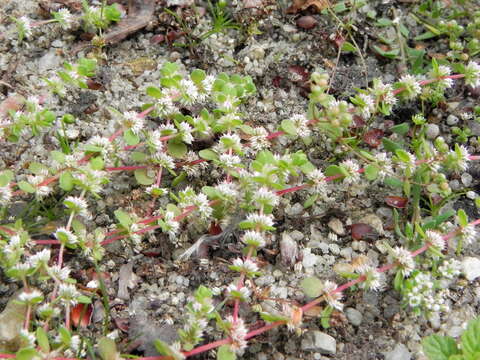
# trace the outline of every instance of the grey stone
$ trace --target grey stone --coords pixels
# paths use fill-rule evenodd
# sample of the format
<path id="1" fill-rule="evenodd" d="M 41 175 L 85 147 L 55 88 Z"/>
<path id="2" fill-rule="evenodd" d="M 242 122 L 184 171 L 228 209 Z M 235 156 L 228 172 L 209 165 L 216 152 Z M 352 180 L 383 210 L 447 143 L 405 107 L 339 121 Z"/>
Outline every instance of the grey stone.
<path id="1" fill-rule="evenodd" d="M 362 323 L 363 317 L 362 313 L 354 308 L 347 308 L 345 311 L 345 315 L 352 325 L 357 326 L 358 326 Z"/>
<path id="2" fill-rule="evenodd" d="M 301 349 L 304 350 L 316 351 L 325 354 L 333 355 L 336 354 L 336 340 L 331 336 L 327 334 L 320 331 L 314 331 L 309 333 L 302 339 L 301 344 Z"/>
<path id="3" fill-rule="evenodd" d="M 328 223 L 328 227 L 336 234 L 341 236 L 345 235 L 345 229 L 342 222 L 337 218 L 332 218 Z"/>
<path id="4" fill-rule="evenodd" d="M 464 331 L 464 329 L 460 326 L 450 326 L 447 331 L 447 335 L 452 337 L 455 338 L 459 337 Z"/>
<path id="5" fill-rule="evenodd" d="M 297 216 L 303 213 L 304 209 L 302 204 L 299 203 L 295 203 L 294 205 L 289 208 L 287 208 L 286 213 L 291 216 Z"/>
<path id="6" fill-rule="evenodd" d="M 468 173 L 463 173 L 461 176 L 461 180 L 464 186 L 468 187 L 472 184 L 473 176 Z"/>
<path id="7" fill-rule="evenodd" d="M 467 280 L 472 281 L 479 277 L 480 277 L 480 259 L 475 257 L 467 257 L 462 260 L 462 261 L 461 265 L 465 276 Z"/>
<path id="8" fill-rule="evenodd" d="M 426 134 L 427 138 L 432 140 L 436 138 L 439 135 L 440 131 L 439 126 L 435 124 L 428 124 L 426 128 Z"/>
<path id="9" fill-rule="evenodd" d="M 297 230 L 295 230 L 290 233 L 291 238 L 296 241 L 300 241 L 304 238 L 304 234 L 301 232 Z"/>
<path id="10" fill-rule="evenodd" d="M 340 251 L 340 255 L 345 258 L 345 259 L 350 260 L 352 256 L 353 250 L 351 247 L 346 247 L 348 248 L 344 248 Z"/>
<path id="11" fill-rule="evenodd" d="M 53 41 L 51 45 L 52 45 L 52 47 L 58 48 L 62 48 L 64 45 L 63 41 L 58 39 L 57 39 Z"/>
<path id="12" fill-rule="evenodd" d="M 472 132 L 472 135 L 476 136 L 480 136 L 480 122 L 478 122 L 474 120 L 470 120 L 469 122 L 468 120 L 468 129 L 469 127 Z"/>
<path id="13" fill-rule="evenodd" d="M 44 72 L 51 69 L 55 69 L 60 66 L 61 58 L 56 54 L 56 50 L 52 49 L 52 50 L 46 53 L 40 58 L 39 58 L 37 66 L 38 66 L 38 71 L 40 72 Z"/>
<path id="14" fill-rule="evenodd" d="M 456 125 L 459 121 L 458 117 L 454 115 L 450 114 L 447 118 L 446 123 L 447 121 L 447 124 L 451 126 Z"/>
<path id="15" fill-rule="evenodd" d="M 409 352 L 407 347 L 404 344 L 398 343 L 393 350 L 385 354 L 385 360 L 410 360 L 411 358 L 411 353 Z"/>
<path id="16" fill-rule="evenodd" d="M 440 316 L 438 312 L 432 312 L 432 313 L 429 317 L 429 322 L 433 329 L 437 330 L 439 329 L 441 325 L 441 321 Z"/>
<path id="17" fill-rule="evenodd" d="M 460 183 L 459 181 L 455 179 L 455 180 L 450 181 L 449 184 L 450 188 L 454 191 L 459 190 L 461 186 L 460 187 Z"/>

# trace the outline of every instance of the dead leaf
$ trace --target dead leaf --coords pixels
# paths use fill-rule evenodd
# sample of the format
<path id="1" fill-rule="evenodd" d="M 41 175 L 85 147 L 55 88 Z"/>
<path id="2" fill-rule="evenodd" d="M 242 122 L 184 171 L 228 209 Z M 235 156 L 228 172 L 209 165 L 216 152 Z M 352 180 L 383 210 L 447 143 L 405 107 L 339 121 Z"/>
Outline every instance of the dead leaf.
<path id="1" fill-rule="evenodd" d="M 76 305 L 71 309 L 71 315 L 72 324 L 76 327 L 86 327 L 90 324 L 92 316 L 92 312 L 93 308 L 90 304 L 84 304 L 80 303 Z"/>
<path id="2" fill-rule="evenodd" d="M 293 4 L 286 10 L 287 14 L 295 14 L 308 8 L 312 6 L 312 7 L 316 8 L 317 12 L 320 12 L 325 9 L 331 6 L 329 0 L 293 0 Z"/>
<path id="3" fill-rule="evenodd" d="M 18 110 L 23 106 L 24 99 L 22 96 L 18 95 L 13 95 L 11 96 L 10 96 L 0 103 L 0 118 L 2 118 L 7 115 L 9 110 L 17 111 Z"/>

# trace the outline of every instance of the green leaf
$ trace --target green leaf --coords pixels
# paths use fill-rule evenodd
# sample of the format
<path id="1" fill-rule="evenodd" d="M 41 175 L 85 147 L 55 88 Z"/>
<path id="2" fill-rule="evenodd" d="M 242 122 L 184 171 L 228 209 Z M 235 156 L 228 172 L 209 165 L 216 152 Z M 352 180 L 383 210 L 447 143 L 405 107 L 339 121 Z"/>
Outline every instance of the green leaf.
<path id="1" fill-rule="evenodd" d="M 61 189 L 65 191 L 70 191 L 73 189 L 74 185 L 74 179 L 70 172 L 66 171 L 66 172 L 61 173 L 59 180 L 59 184 Z"/>
<path id="2" fill-rule="evenodd" d="M 480 353 L 480 318 L 477 318 L 470 321 L 468 325 L 467 330 L 463 333 L 461 338 L 462 340 L 461 346 L 463 350 L 464 355 L 472 356 L 476 353 Z"/>
<path id="3" fill-rule="evenodd" d="M 181 360 L 184 358 L 179 356 L 178 356 L 176 351 L 171 348 L 168 344 L 158 339 L 154 340 L 154 345 L 156 349 L 159 354 L 169 356 L 173 358 L 175 360 Z"/>
<path id="4" fill-rule="evenodd" d="M 458 221 L 460 226 L 463 227 L 467 226 L 468 224 L 468 217 L 466 213 L 463 209 L 459 209 L 457 213 Z"/>
<path id="5" fill-rule="evenodd" d="M 36 162 L 31 162 L 29 165 L 29 171 L 36 175 L 40 175 L 41 174 L 43 170 L 47 169 L 48 168 L 44 165 L 40 163 Z"/>
<path id="6" fill-rule="evenodd" d="M 404 135 L 408 133 L 409 129 L 409 124 L 407 123 L 402 123 L 391 127 L 392 132 L 403 136 Z"/>
<path id="7" fill-rule="evenodd" d="M 89 160 L 90 165 L 93 170 L 102 170 L 104 167 L 104 160 L 100 157 L 94 157 Z"/>
<path id="8" fill-rule="evenodd" d="M 138 169 L 134 171 L 134 174 L 135 178 L 140 185 L 148 185 L 146 186 L 153 184 L 155 180 L 153 177 L 149 177 L 146 169 Z"/>
<path id="9" fill-rule="evenodd" d="M 395 276 L 394 283 L 394 289 L 399 292 L 402 290 L 403 286 L 404 279 L 403 275 L 401 271 L 397 271 Z"/>
<path id="10" fill-rule="evenodd" d="M 132 145 L 136 145 L 140 142 L 140 138 L 130 129 L 126 131 L 125 131 L 123 135 L 123 137 L 126 143 L 131 146 Z"/>
<path id="11" fill-rule="evenodd" d="M 377 178 L 379 171 L 378 167 L 372 164 L 370 164 L 365 167 L 365 172 L 364 172 L 367 179 L 371 181 L 375 180 Z"/>
<path id="12" fill-rule="evenodd" d="M 79 303 L 86 304 L 90 304 L 92 303 L 92 299 L 90 297 L 83 295 L 79 295 L 81 296 L 76 297 L 76 299 Z"/>
<path id="13" fill-rule="evenodd" d="M 40 357 L 37 351 L 33 348 L 22 348 L 24 349 L 20 349 L 15 355 L 15 359 L 18 360 L 30 360 L 39 359 Z"/>
<path id="14" fill-rule="evenodd" d="M 330 326 L 330 321 L 331 315 L 333 311 L 333 307 L 329 305 L 321 312 L 320 319 L 321 317 L 321 324 L 324 329 L 328 329 Z"/>
<path id="15" fill-rule="evenodd" d="M 147 154 L 141 152 L 135 151 L 131 153 L 131 159 L 135 162 L 144 162 L 147 157 Z"/>
<path id="16" fill-rule="evenodd" d="M 41 327 L 37 327 L 36 332 L 36 339 L 38 344 L 44 353 L 49 353 L 50 351 L 50 347 L 47 332 Z"/>
<path id="17" fill-rule="evenodd" d="M 194 70 L 193 70 L 190 76 L 192 81 L 196 83 L 199 83 L 206 78 L 206 72 L 200 69 L 196 69 Z"/>
<path id="18" fill-rule="evenodd" d="M 217 153 L 212 150 L 208 149 L 204 149 L 199 152 L 199 156 L 203 159 L 208 160 L 216 160 L 218 157 Z"/>
<path id="19" fill-rule="evenodd" d="M 188 151 L 187 147 L 184 143 L 174 139 L 172 139 L 168 141 L 167 148 L 168 154 L 176 158 L 183 158 L 187 152 Z"/>
<path id="20" fill-rule="evenodd" d="M 21 181 L 17 183 L 18 187 L 22 190 L 27 193 L 35 193 L 36 191 L 35 187 L 29 183 L 25 181 Z"/>
<path id="21" fill-rule="evenodd" d="M 65 327 L 61 326 L 59 329 L 59 332 L 60 338 L 63 344 L 67 345 L 67 347 L 69 347 L 71 343 L 71 334 Z"/>
<path id="22" fill-rule="evenodd" d="M 422 344 L 423 352 L 432 360 L 448 360 L 451 355 L 459 354 L 460 352 L 458 348 L 454 339 L 449 336 L 431 335 L 422 340 Z"/>
<path id="23" fill-rule="evenodd" d="M 118 354 L 115 341 L 112 339 L 107 337 L 103 337 L 98 341 L 98 346 L 99 354 L 102 360 L 114 360 L 118 359 L 117 354 Z"/>
<path id="24" fill-rule="evenodd" d="M 438 36 L 438 35 L 430 31 L 427 31 L 415 37 L 414 38 L 415 41 L 421 41 L 430 39 L 435 37 Z"/>
<path id="25" fill-rule="evenodd" d="M 65 162 L 65 154 L 59 151 L 54 150 L 56 151 L 51 151 L 51 153 L 50 154 L 53 159 L 59 163 L 62 164 Z"/>
<path id="26" fill-rule="evenodd" d="M 311 196 L 304 202 L 303 206 L 305 209 L 311 207 L 317 200 L 319 195 L 317 194 L 315 194 Z"/>
<path id="27" fill-rule="evenodd" d="M 130 216 L 125 212 L 119 209 L 114 212 L 115 216 L 119 222 L 124 228 L 128 229 L 133 222 Z"/>
<path id="28" fill-rule="evenodd" d="M 403 187 L 403 182 L 400 180 L 396 178 L 391 177 L 387 177 L 384 181 L 384 185 L 385 184 L 392 187 L 401 188 Z"/>
<path id="29" fill-rule="evenodd" d="M 387 51 L 384 50 L 378 46 L 374 45 L 373 48 L 377 53 L 384 57 L 391 59 L 395 59 L 399 55 L 400 51 L 399 49 L 394 49 Z"/>
<path id="30" fill-rule="evenodd" d="M 220 346 L 217 352 L 217 360 L 234 360 L 236 359 L 236 355 L 229 345 L 224 345 Z"/>
<path id="31" fill-rule="evenodd" d="M 14 177 L 14 173 L 10 170 L 5 170 L 0 173 L 0 187 L 3 187 L 10 183 L 11 181 Z"/>
<path id="32" fill-rule="evenodd" d="M 315 298 L 321 295 L 323 291 L 323 287 L 324 287 L 323 281 L 315 277 L 310 277 L 303 279 L 300 284 L 300 286 L 306 296 L 311 298 Z"/>
<path id="33" fill-rule="evenodd" d="M 344 175 L 344 174 L 340 166 L 336 165 L 329 165 L 325 170 L 325 174 L 327 177 L 332 176 L 341 176 L 337 179 L 334 180 L 336 181 L 341 181 L 341 180 Z"/>
<path id="34" fill-rule="evenodd" d="M 160 99 L 163 95 L 161 91 L 158 87 L 150 86 L 146 89 L 147 96 L 148 95 L 155 98 Z"/>
<path id="35" fill-rule="evenodd" d="M 286 119 L 281 122 L 281 129 L 287 134 L 292 136 L 296 136 L 297 134 L 297 132 L 295 124 L 291 120 L 287 119 Z"/>
<path id="36" fill-rule="evenodd" d="M 181 172 L 177 177 L 173 179 L 171 185 L 174 187 L 178 185 L 182 182 L 187 178 L 187 173 L 185 172 Z"/>
<path id="37" fill-rule="evenodd" d="M 357 50 L 355 46 L 351 43 L 346 41 L 342 44 L 342 46 L 341 50 L 344 52 L 355 52 Z"/>

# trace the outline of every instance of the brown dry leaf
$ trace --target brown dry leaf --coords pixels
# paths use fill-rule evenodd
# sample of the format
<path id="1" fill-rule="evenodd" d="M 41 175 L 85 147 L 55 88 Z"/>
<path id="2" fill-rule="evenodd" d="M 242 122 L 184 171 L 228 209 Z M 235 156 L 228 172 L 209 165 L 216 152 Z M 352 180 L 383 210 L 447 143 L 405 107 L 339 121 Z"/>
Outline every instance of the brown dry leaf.
<path id="1" fill-rule="evenodd" d="M 11 96 L 10 96 L 0 103 L 0 118 L 2 118 L 7 115 L 9 110 L 18 111 L 23 105 L 24 98 L 22 96 L 18 95 L 13 95 Z"/>
<path id="2" fill-rule="evenodd" d="M 293 0 L 293 4 L 288 8 L 286 12 L 290 14 L 295 14 L 308 8 L 312 6 L 319 12 L 331 6 L 329 0 Z"/>

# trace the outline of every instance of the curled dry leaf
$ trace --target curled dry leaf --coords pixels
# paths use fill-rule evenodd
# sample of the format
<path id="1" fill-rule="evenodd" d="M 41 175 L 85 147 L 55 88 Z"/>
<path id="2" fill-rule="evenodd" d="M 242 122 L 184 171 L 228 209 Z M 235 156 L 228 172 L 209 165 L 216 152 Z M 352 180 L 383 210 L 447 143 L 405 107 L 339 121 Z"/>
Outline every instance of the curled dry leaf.
<path id="1" fill-rule="evenodd" d="M 293 4 L 286 10 L 287 14 L 295 14 L 301 11 L 305 10 L 310 7 L 314 7 L 317 12 L 320 12 L 325 9 L 331 6 L 330 2 L 327 0 L 293 0 Z"/>
<path id="2" fill-rule="evenodd" d="M 386 204 L 392 207 L 401 209 L 405 208 L 408 202 L 408 199 L 404 197 L 394 196 L 387 196 L 385 199 Z"/>
<path id="3" fill-rule="evenodd" d="M 370 147 L 375 148 L 379 146 L 382 142 L 382 139 L 384 135 L 383 131 L 379 129 L 374 129 L 370 130 L 364 134 L 363 139 Z"/>
<path id="4" fill-rule="evenodd" d="M 71 313 L 70 315 L 72 323 L 75 327 L 86 327 L 90 324 L 92 317 L 93 309 L 91 305 L 89 304 L 84 304 L 80 303 L 76 305 L 71 309 Z"/>
<path id="5" fill-rule="evenodd" d="M 353 224 L 350 226 L 351 230 L 351 235 L 353 239 L 358 240 L 374 240 L 378 239 L 378 234 L 373 227 L 367 224 L 363 223 L 356 223 L 358 224 Z"/>
<path id="6" fill-rule="evenodd" d="M 287 233 L 283 233 L 282 238 L 280 244 L 281 259 L 282 263 L 288 266 L 292 266 L 296 263 L 298 256 L 298 245 Z"/>

